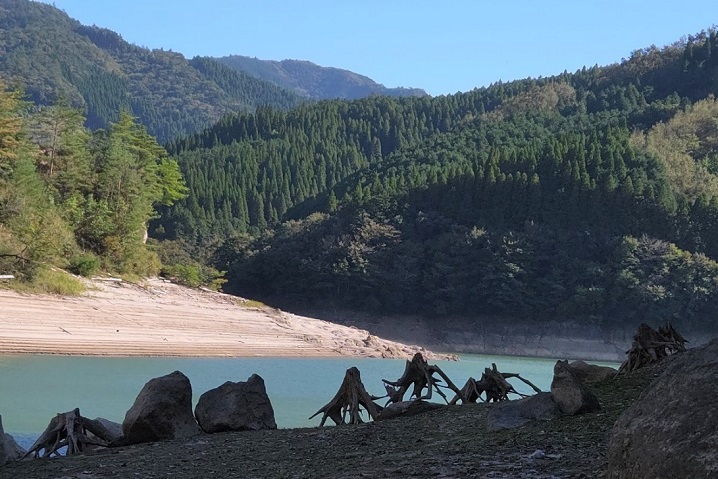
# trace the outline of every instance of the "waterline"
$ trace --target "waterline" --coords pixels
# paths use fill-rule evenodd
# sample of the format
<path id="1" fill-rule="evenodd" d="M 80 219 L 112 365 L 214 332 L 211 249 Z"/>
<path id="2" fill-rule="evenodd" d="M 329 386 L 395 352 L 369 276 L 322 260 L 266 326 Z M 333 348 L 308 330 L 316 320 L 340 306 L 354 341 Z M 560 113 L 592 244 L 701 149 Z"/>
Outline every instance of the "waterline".
<path id="1" fill-rule="evenodd" d="M 0 357 L 0 411 L 5 431 L 23 438 L 37 438 L 55 414 L 79 407 L 83 416 L 94 418 L 99 416 L 121 423 L 140 390 L 148 380 L 179 370 L 190 378 L 195 404 L 201 394 L 228 381 L 244 381 L 255 372 L 263 378 L 274 409 L 277 425 L 281 428 L 311 427 L 318 425 L 318 419 L 307 419 L 334 396 L 347 369 L 355 365 L 361 372 L 363 381 L 369 393 L 379 396 L 385 392 L 380 379 L 397 380 L 404 370 L 404 360 L 345 358 L 309 359 L 265 358 L 207 359 L 187 358 L 128 358 L 41 356 Z M 460 388 L 469 377 L 479 378 L 484 368 L 496 363 L 500 371 L 518 373 L 544 390 L 549 390 L 555 360 L 498 356 L 462 355 L 457 362 L 440 361 L 436 362 Z M 519 381 L 512 381 L 517 390 L 529 394 L 531 389 Z"/>

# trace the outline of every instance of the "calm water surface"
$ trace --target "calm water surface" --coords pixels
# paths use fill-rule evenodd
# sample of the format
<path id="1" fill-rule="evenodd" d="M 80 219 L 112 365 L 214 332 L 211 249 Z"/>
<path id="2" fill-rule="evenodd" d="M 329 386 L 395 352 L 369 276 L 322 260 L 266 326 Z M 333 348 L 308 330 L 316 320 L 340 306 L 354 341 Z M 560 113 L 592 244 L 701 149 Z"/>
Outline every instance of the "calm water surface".
<path id="1" fill-rule="evenodd" d="M 16 436 L 26 446 L 37 438 L 55 414 L 79 407 L 83 416 L 92 418 L 100 416 L 121 423 L 143 385 L 150 379 L 179 370 L 190 378 L 195 404 L 201 394 L 228 381 L 246 381 L 251 374 L 256 373 L 263 377 L 280 428 L 317 426 L 320 418 L 307 419 L 332 398 L 341 383 L 346 369 L 355 365 L 361 372 L 363 382 L 370 394 L 382 395 L 384 391 L 381 379 L 397 380 L 403 372 L 404 360 L 342 358 L 322 359 L 252 358 L 223 359 L 171 358 L 106 358 L 43 356 L 0 357 L 0 413 L 5 431 Z M 500 371 L 518 373 L 544 390 L 549 390 L 555 359 L 544 359 L 471 355 L 462 355 L 458 362 L 435 361 L 458 387 L 462 387 L 469 377 L 479 378 L 484 368 L 495 362 Z M 518 391 L 528 393 L 533 392 L 520 381 L 510 380 Z M 449 391 L 447 395 L 450 400 L 453 394 Z"/>

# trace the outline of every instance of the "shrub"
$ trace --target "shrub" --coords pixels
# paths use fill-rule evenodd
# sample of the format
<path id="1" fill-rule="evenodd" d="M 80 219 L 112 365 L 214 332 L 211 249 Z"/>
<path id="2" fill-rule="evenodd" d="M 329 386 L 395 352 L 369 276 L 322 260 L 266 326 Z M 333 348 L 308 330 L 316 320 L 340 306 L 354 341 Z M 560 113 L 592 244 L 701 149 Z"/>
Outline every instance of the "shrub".
<path id="1" fill-rule="evenodd" d="M 72 273 L 86 277 L 90 277 L 98 271 L 100 267 L 100 260 L 94 255 L 90 253 L 83 253 L 72 257 L 70 260 L 69 269 Z"/>

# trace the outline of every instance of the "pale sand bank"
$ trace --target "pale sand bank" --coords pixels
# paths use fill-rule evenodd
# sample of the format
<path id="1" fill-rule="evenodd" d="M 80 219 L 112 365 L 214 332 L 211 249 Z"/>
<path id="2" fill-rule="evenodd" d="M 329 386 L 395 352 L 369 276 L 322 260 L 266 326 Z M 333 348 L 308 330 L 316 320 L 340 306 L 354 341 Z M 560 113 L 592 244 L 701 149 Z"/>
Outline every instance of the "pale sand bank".
<path id="1" fill-rule="evenodd" d="M 242 299 L 229 295 L 187 288 L 156 279 L 148 279 L 141 285 L 95 281 L 92 290 L 80 297 L 63 297 L 48 295 L 23 295 L 0 288 L 0 354 L 10 355 L 27 354 L 51 354 L 105 356 L 251 357 L 258 356 L 285 357 L 334 357 L 338 356 L 408 358 L 421 349 L 368 335 L 367 331 L 288 313 L 270 308 L 250 308 L 242 305 Z M 421 350 L 430 358 L 438 357 Z"/>

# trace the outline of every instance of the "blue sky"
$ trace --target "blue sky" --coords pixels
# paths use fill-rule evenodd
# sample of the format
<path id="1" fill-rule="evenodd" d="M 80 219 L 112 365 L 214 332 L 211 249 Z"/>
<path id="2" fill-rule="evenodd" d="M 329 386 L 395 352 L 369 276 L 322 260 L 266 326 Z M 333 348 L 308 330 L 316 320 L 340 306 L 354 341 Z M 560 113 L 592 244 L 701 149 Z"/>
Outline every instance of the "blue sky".
<path id="1" fill-rule="evenodd" d="M 506 1 L 472 0 L 449 1 L 365 0 L 360 1 L 324 0 L 285 1 L 271 0 L 56 0 L 48 1 L 84 24 L 95 24 L 118 32 L 129 42 L 145 47 L 170 49 L 191 57 L 196 55 L 219 56 L 237 54 L 273 60 L 300 59 L 361 73 L 389 87 L 404 86 L 420 87 L 435 95 L 465 91 L 497 81 L 550 75 L 596 64 L 603 65 L 620 61 L 634 50 L 652 45 L 663 46 L 718 23 L 718 13 L 713 2 L 700 0 L 681 2 L 661 0 L 510 0 Z"/>

